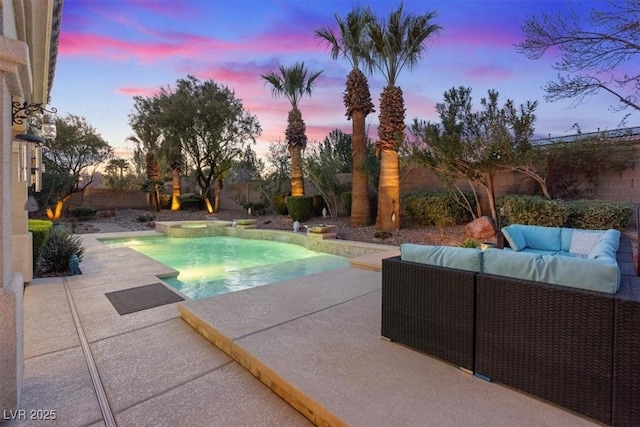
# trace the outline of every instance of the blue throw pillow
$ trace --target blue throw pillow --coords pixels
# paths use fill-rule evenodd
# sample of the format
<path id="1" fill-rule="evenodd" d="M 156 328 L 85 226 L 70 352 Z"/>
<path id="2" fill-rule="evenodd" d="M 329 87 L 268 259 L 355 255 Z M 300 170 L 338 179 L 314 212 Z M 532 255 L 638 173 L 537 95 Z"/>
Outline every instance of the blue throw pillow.
<path id="1" fill-rule="evenodd" d="M 517 226 L 513 225 L 509 225 L 511 226 L 503 227 L 501 230 L 510 247 L 515 251 L 520 251 L 527 247 L 526 241 L 523 235 Z"/>

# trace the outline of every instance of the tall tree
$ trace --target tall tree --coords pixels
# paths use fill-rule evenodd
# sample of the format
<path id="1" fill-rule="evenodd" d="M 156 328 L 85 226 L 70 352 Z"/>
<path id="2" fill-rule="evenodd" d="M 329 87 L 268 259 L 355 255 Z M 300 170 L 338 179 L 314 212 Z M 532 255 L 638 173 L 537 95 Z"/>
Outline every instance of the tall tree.
<path id="1" fill-rule="evenodd" d="M 46 205 L 55 204 L 55 208 L 47 207 L 46 212 L 49 219 L 57 219 L 61 216 L 64 203 L 75 193 L 82 191 L 93 182 L 95 170 L 104 162 L 113 156 L 113 149 L 101 136 L 94 127 L 89 124 L 84 117 L 70 114 L 65 117 L 56 119 L 57 135 L 55 139 L 47 139 L 44 144 L 43 157 L 47 178 L 43 181 L 45 185 L 41 201 Z"/>
<path id="2" fill-rule="evenodd" d="M 393 232 L 400 228 L 400 187 L 398 151 L 405 138 L 405 110 L 402 90 L 396 84 L 401 71 L 406 67 L 412 70 L 426 50 L 425 41 L 439 32 L 441 27 L 433 23 L 436 12 L 429 12 L 421 15 L 405 14 L 402 4 L 385 21 L 379 20 L 371 24 L 369 33 L 372 43 L 373 65 L 384 77 L 387 84 L 381 93 L 377 151 L 381 155 L 380 178 L 378 196 L 378 209 L 375 229 L 380 231 Z"/>
<path id="3" fill-rule="evenodd" d="M 366 116 L 374 111 L 368 80 L 360 68 L 361 62 L 367 69 L 371 68 L 369 50 L 370 52 L 369 25 L 376 19 L 368 6 L 366 9 L 355 8 L 347 14 L 345 20 L 335 14 L 337 30 L 330 27 L 324 27 L 315 31 L 317 37 L 323 39 L 331 50 L 331 55 L 334 60 L 341 56 L 349 62 L 352 68 L 347 77 L 343 100 L 345 105 L 347 118 L 352 120 L 352 199 L 350 223 L 352 227 L 360 227 L 370 225 L 371 217 L 369 198 L 369 181 L 366 171 Z"/>
<path id="4" fill-rule="evenodd" d="M 529 102 L 516 108 L 512 100 L 508 100 L 501 106 L 498 101 L 499 97 L 497 90 L 489 90 L 487 98 L 482 98 L 480 102 L 482 108 L 476 111 L 473 106 L 470 88 L 461 87 L 448 90 L 444 95 L 444 101 L 435 105 L 441 119 L 441 123 L 432 123 L 415 120 L 410 132 L 413 137 L 411 154 L 418 163 L 431 168 L 443 180 L 444 184 L 455 188 L 458 195 L 463 198 L 463 192 L 454 186 L 457 179 L 464 179 L 480 187 L 486 194 L 492 218 L 497 221 L 495 202 L 494 177 L 499 170 L 510 170 L 525 174 L 538 182 L 544 194 L 548 197 L 544 176 L 536 169 L 537 151 L 532 149 L 529 141 L 534 132 L 536 102 Z M 474 203 L 464 199 L 463 203 L 476 217 L 481 214 L 477 196 Z"/>
<path id="5" fill-rule="evenodd" d="M 261 128 L 256 117 L 245 110 L 242 103 L 228 87 L 217 84 L 212 80 L 201 82 L 193 76 L 177 80 L 176 89 L 162 88 L 158 96 L 163 113 L 161 126 L 168 140 L 179 139 L 182 150 L 190 163 L 195 169 L 197 182 L 203 190 L 209 210 L 216 213 L 219 209 L 219 200 L 226 175 L 234 160 L 241 155 L 246 145 L 253 142 L 261 132 Z"/>
<path id="6" fill-rule="evenodd" d="M 144 162 L 146 173 L 146 181 L 143 186 L 148 192 L 148 199 L 149 205 L 159 211 L 160 209 L 160 185 L 162 184 L 160 168 L 161 149 L 162 139 L 162 131 L 160 125 L 162 110 L 156 97 L 150 97 L 134 96 L 134 112 L 129 115 L 129 123 L 135 135 L 130 136 L 126 139 L 136 144 L 135 153 L 138 157 L 144 157 Z"/>
<path id="7" fill-rule="evenodd" d="M 302 114 L 299 109 L 299 102 L 305 94 L 311 97 L 314 83 L 323 71 L 311 72 L 305 67 L 304 62 L 297 62 L 290 66 L 279 65 L 278 70 L 260 76 L 271 86 L 273 97 L 284 96 L 290 103 L 292 108 L 288 114 L 288 123 L 285 136 L 291 158 L 291 190 L 292 196 L 304 196 L 304 184 L 302 168 L 302 152 L 307 146 L 306 126 L 302 118 Z"/>
<path id="8" fill-rule="evenodd" d="M 577 105 L 603 90 L 617 99 L 616 110 L 631 109 L 640 110 L 639 94 L 640 88 L 640 73 L 637 66 L 637 59 L 640 52 L 640 34 L 639 28 L 640 4 L 637 0 L 613 0 L 599 3 L 600 9 L 592 8 L 588 17 L 571 8 L 565 13 L 543 13 L 538 16 L 527 18 L 522 28 L 526 39 L 516 46 L 519 52 L 524 53 L 529 59 L 539 59 L 551 48 L 557 48 L 561 55 L 552 67 L 559 72 L 557 80 L 548 82 L 544 88 L 546 100 L 574 99 Z"/>

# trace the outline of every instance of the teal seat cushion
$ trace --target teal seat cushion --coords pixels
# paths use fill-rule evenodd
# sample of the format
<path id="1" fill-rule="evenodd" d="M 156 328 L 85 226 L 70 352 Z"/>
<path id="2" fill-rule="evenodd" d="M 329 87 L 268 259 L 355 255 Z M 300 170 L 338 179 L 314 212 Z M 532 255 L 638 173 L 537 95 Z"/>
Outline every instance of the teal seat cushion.
<path id="1" fill-rule="evenodd" d="M 443 246 L 434 246 L 411 244 L 402 244 L 400 248 L 402 260 L 409 261 L 431 265 L 475 272 L 481 272 L 483 252 L 478 249 Z"/>
<path id="2" fill-rule="evenodd" d="M 528 253 L 509 251 L 502 251 L 497 249 L 484 250 L 482 272 L 488 274 L 510 277 L 530 281 L 546 283 L 614 294 L 618 290 L 620 281 L 619 269 L 615 259 L 605 258 L 591 260 L 574 257 Z"/>
<path id="3" fill-rule="evenodd" d="M 537 249 L 526 247 L 526 248 L 518 252 L 535 254 L 542 255 L 553 255 L 561 253 L 560 251 L 556 252 L 557 251 L 553 251 L 541 249 Z"/>

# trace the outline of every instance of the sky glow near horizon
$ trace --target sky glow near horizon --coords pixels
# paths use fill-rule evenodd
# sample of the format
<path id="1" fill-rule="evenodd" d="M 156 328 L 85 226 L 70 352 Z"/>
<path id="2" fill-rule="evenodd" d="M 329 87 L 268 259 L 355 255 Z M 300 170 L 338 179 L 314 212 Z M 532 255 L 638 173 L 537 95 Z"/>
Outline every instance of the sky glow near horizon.
<path id="1" fill-rule="evenodd" d="M 131 144 L 124 140 L 133 133 L 128 124 L 134 95 L 153 96 L 162 87 L 175 87 L 175 81 L 190 74 L 203 81 L 210 79 L 233 90 L 248 111 L 257 117 L 263 131 L 253 148 L 259 154 L 267 153 L 270 143 L 284 139 L 289 102 L 284 98 L 274 98 L 260 75 L 276 69 L 279 64 L 288 65 L 301 60 L 312 71 L 325 70 L 317 80 L 312 96 L 302 98 L 300 106 L 310 143 L 323 140 L 330 131 L 337 128 L 351 134 L 351 122 L 346 119 L 342 97 L 349 64 L 344 59 L 332 60 L 326 44 L 314 36 L 314 29 L 335 25 L 334 13 L 344 18 L 354 4 L 371 7 L 378 17 L 385 17 L 400 4 L 395 1 L 291 0 L 77 0 L 64 0 L 59 50 L 51 96 L 51 105 L 57 108 L 60 117 L 72 114 L 83 116 L 122 157 L 130 157 Z M 442 101 L 444 92 L 452 87 L 471 86 L 475 107 L 490 89 L 498 90 L 502 104 L 509 98 L 517 105 L 538 100 L 536 137 L 559 136 L 575 133 L 574 123 L 585 132 L 618 128 L 628 111 L 614 113 L 610 107 L 616 103 L 612 95 L 601 94 L 576 107 L 568 100 L 549 103 L 543 99 L 543 86 L 558 75 L 551 65 L 560 58 L 556 52 L 549 52 L 539 60 L 531 60 L 516 51 L 515 45 L 524 39 L 521 27 L 527 17 L 567 9 L 570 3 L 575 9 L 586 11 L 605 2 L 598 0 L 579 1 L 551 0 L 405 0 L 405 10 L 411 13 L 437 12 L 434 22 L 442 27 L 442 31 L 427 42 L 428 50 L 414 70 L 404 69 L 398 83 L 404 93 L 407 125 L 417 118 L 439 122 L 434 104 Z M 370 137 L 377 141 L 379 95 L 386 83 L 381 75 L 368 76 L 376 112 L 367 117 Z M 637 125 L 637 112 L 627 119 L 626 126 Z"/>

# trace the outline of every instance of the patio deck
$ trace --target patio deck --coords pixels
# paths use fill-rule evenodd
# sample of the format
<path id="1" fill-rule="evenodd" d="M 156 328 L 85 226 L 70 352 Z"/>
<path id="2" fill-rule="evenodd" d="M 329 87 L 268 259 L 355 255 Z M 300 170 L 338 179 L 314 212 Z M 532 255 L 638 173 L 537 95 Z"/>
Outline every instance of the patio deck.
<path id="1" fill-rule="evenodd" d="M 170 269 L 128 249 L 105 249 L 93 235 L 84 235 L 86 251 L 81 276 L 35 280 L 25 290 L 25 376 L 21 409 L 30 410 L 56 410 L 56 418 L 45 425 L 117 425 L 121 426 L 160 425 L 309 425 L 310 421 L 274 393 L 271 388 L 290 397 L 290 402 L 318 424 L 376 425 L 501 426 L 597 425 L 589 420 L 495 383 L 487 383 L 429 356 L 380 338 L 380 272 L 350 267 L 300 279 L 201 300 L 170 304 L 121 317 L 103 294 L 108 292 L 158 282 L 157 276 L 172 274 Z M 180 313 L 233 357 L 215 347 L 180 317 Z M 4 421 L 8 425 L 39 425 L 44 422 L 25 420 Z M 243 366 L 262 378 L 264 385 Z"/>

